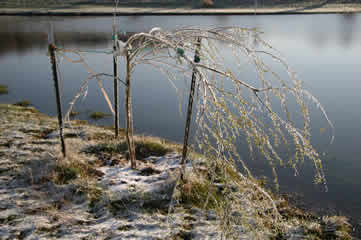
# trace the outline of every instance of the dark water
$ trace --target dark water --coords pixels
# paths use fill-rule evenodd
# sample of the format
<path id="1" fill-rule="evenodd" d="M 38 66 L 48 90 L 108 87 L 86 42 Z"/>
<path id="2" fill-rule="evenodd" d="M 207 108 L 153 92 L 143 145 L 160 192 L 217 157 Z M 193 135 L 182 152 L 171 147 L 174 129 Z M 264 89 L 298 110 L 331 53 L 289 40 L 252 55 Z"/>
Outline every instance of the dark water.
<path id="1" fill-rule="evenodd" d="M 248 27 L 257 27 L 264 32 L 264 38 L 280 51 L 304 82 L 304 86 L 314 94 L 323 104 L 336 128 L 335 142 L 329 146 L 329 133 L 320 135 L 319 129 L 324 125 L 319 119 L 320 115 L 314 114 L 313 142 L 317 149 L 322 153 L 329 191 L 326 192 L 313 184 L 313 168 L 307 164 L 300 170 L 300 176 L 294 177 L 289 169 L 279 169 L 280 175 L 281 190 L 298 194 L 308 207 L 318 211 L 345 214 L 353 218 L 354 224 L 361 224 L 361 78 L 361 15 L 285 15 L 283 16 L 175 16 L 119 17 L 118 23 L 122 31 L 130 32 L 147 31 L 156 25 L 168 29 L 189 25 L 213 26 L 232 25 Z M 47 54 L 47 25 L 50 18 L 44 17 L 0 17 L 0 84 L 9 85 L 9 95 L 0 95 L 0 102 L 12 103 L 25 99 L 29 100 L 42 112 L 55 115 L 55 101 L 50 69 L 50 63 Z M 180 102 L 184 109 L 179 113 L 177 94 L 168 81 L 158 73 L 146 66 L 140 66 L 134 73 L 133 95 L 135 128 L 137 133 L 150 134 L 181 142 L 183 137 L 185 117 L 184 100 Z M 112 17 L 87 18 L 66 17 L 68 18 L 52 18 L 57 46 L 96 51 L 111 48 Z M 59 63 L 63 102 L 66 108 L 79 88 L 81 82 L 88 77 L 86 69 L 78 64 L 71 64 L 61 59 Z M 108 111 L 107 106 L 95 81 L 90 84 L 87 98 L 77 105 L 75 110 L 81 112 L 80 118 L 86 119 L 91 111 Z M 105 72 L 112 73 L 112 55 L 89 53 L 85 57 L 95 72 Z M 268 175 L 268 168 L 263 159 L 256 159 L 251 164 L 258 176 Z M 107 91 L 112 95 L 112 79 L 102 81 Z M 112 125 L 112 118 L 97 121 L 97 124 Z M 179 83 L 180 91 L 187 89 L 184 81 Z M 124 114 L 121 108 L 121 124 L 124 125 Z M 124 66 L 120 62 L 121 74 L 124 74 Z"/>

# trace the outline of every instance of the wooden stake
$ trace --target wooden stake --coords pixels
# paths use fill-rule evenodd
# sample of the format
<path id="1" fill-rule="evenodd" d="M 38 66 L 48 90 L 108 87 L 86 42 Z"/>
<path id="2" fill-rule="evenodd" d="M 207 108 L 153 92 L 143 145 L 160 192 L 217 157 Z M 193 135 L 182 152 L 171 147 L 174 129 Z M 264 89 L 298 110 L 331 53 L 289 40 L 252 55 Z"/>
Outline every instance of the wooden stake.
<path id="1" fill-rule="evenodd" d="M 118 138 L 119 132 L 119 109 L 118 104 L 119 100 L 118 95 L 118 77 L 117 62 L 117 58 L 115 55 L 113 58 L 114 82 L 114 107 L 115 115 L 114 119 L 115 133 L 115 137 Z M 114 45 L 114 49 L 115 51 L 115 47 Z"/>
<path id="2" fill-rule="evenodd" d="M 56 95 L 57 111 L 58 120 L 59 126 L 59 134 L 61 142 L 62 152 L 64 157 L 66 157 L 66 150 L 64 138 L 63 133 L 63 122 L 62 113 L 61 100 L 58 81 L 57 70 L 55 52 L 55 48 L 54 44 L 49 44 L 49 48 L 50 58 L 52 66 L 52 71 L 54 83 L 55 91 Z"/>
<path id="3" fill-rule="evenodd" d="M 133 137 L 133 130 L 131 100 L 131 76 L 130 69 L 129 52 L 127 52 L 126 59 L 126 85 L 127 83 L 126 90 L 126 99 L 125 103 L 126 115 L 126 136 L 128 147 L 129 152 L 129 156 L 131 163 L 131 167 L 132 169 L 136 169 L 136 164 L 135 147 Z"/>
<path id="4" fill-rule="evenodd" d="M 196 72 L 194 69 L 192 75 L 191 87 L 189 95 L 188 109 L 187 114 L 186 125 L 185 130 L 184 141 L 181 165 L 182 163 L 181 179 L 184 180 L 184 175 L 186 162 L 188 147 L 188 143 L 189 133 L 191 121 L 193 104 L 194 93 L 195 89 L 196 81 Z M 194 62 L 199 62 L 200 58 L 199 54 L 200 54 L 201 39 L 199 38 L 198 38 L 196 51 L 195 54 L 194 58 Z"/>

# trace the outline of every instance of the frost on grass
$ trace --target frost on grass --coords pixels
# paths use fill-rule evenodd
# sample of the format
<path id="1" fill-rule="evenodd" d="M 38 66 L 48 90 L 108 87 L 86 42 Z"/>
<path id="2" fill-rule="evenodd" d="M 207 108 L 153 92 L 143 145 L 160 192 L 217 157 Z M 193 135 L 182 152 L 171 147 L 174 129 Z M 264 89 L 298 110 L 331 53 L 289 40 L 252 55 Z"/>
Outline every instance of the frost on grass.
<path id="1" fill-rule="evenodd" d="M 220 160 L 208 159 L 199 154 L 190 153 L 191 161 L 187 161 L 185 182 L 180 182 L 179 175 L 182 157 L 171 149 L 177 150 L 177 146 L 167 143 L 163 140 L 139 136 L 135 141 L 162 144 L 167 151 L 166 155 L 138 157 L 138 169 L 130 169 L 129 162 L 121 160 L 126 154 L 113 148 L 104 148 L 104 142 L 109 141 L 109 137 L 99 138 L 99 134 L 106 136 L 114 133 L 101 127 L 79 124 L 75 121 L 65 127 L 65 133 L 73 136 L 66 139 L 69 153 L 66 159 L 62 157 L 58 141 L 54 133 L 56 126 L 56 120 L 23 107 L 0 104 L 0 225 L 0 239 L 111 239 L 222 239 L 291 239 L 351 239 L 348 233 L 350 226 L 344 217 L 325 217 L 320 219 L 296 209 L 291 209 L 283 199 L 273 199 L 277 209 L 282 216 L 282 220 L 276 220 L 272 205 L 262 192 L 262 188 L 257 183 L 241 176 L 236 169 Z"/>

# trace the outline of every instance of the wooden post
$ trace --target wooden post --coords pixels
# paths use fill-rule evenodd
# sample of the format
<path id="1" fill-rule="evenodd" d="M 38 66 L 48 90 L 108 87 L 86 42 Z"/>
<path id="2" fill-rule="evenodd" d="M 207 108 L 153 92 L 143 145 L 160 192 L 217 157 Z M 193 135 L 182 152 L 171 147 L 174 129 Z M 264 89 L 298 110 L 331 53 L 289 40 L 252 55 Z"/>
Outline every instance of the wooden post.
<path id="1" fill-rule="evenodd" d="M 118 138 L 119 132 L 119 109 L 118 104 L 119 100 L 118 95 L 118 77 L 117 62 L 117 58 L 114 54 L 113 58 L 113 62 L 114 80 L 114 105 L 115 115 L 114 119 L 115 133 L 115 137 Z M 114 52 L 116 49 L 116 38 L 117 40 L 116 33 L 115 32 L 114 48 L 113 46 Z"/>
<path id="2" fill-rule="evenodd" d="M 188 144 L 189 132 L 191 121 L 193 102 L 194 94 L 196 82 L 196 72 L 194 69 L 192 75 L 191 87 L 189 95 L 188 109 L 187 114 L 186 125 L 185 130 L 184 141 L 181 165 L 182 163 L 181 179 L 184 180 L 184 176 L 186 161 L 188 148 Z M 198 63 L 200 60 L 200 55 L 199 57 L 200 52 L 201 40 L 202 39 L 198 38 L 196 50 L 194 58 L 194 62 Z"/>
<path id="3" fill-rule="evenodd" d="M 52 66 L 52 71 L 54 83 L 55 91 L 56 95 L 57 111 L 58 120 L 59 126 L 59 134 L 61 142 L 62 152 L 64 157 L 66 157 L 66 150 L 64 138 L 63 133 L 63 122 L 62 113 L 61 100 L 58 81 L 57 70 L 55 52 L 55 47 L 53 43 L 49 44 L 49 48 L 50 58 Z"/>
<path id="4" fill-rule="evenodd" d="M 129 156 L 131 163 L 131 167 L 132 169 L 136 169 L 136 164 L 135 147 L 133 137 L 133 130 L 131 100 L 131 73 L 129 56 L 129 52 L 127 52 L 126 59 L 126 85 L 127 83 L 126 90 L 126 99 L 125 103 L 126 115 L 126 136 L 128 147 L 129 152 Z"/>

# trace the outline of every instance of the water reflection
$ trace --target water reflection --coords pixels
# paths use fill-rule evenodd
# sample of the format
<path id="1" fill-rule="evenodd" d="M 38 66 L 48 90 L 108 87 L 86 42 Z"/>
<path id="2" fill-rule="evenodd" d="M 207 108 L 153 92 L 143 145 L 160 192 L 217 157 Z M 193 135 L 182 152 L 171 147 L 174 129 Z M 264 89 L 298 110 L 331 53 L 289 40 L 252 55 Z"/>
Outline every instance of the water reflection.
<path id="1" fill-rule="evenodd" d="M 340 25 L 339 27 L 340 31 L 339 35 L 341 40 L 341 44 L 346 48 L 352 45 L 354 40 L 354 33 L 355 31 L 357 26 L 356 25 L 357 16 L 354 14 L 341 14 L 340 17 Z"/>
<path id="2" fill-rule="evenodd" d="M 296 39 L 305 37 L 317 47 L 321 48 L 328 45 L 330 41 L 339 40 L 340 45 L 346 48 L 352 47 L 356 44 L 355 39 L 359 37 L 361 31 L 357 27 L 357 23 L 360 19 L 360 15 L 354 14 L 339 14 L 325 21 L 323 15 L 312 15 L 307 17 L 298 15 L 282 16 L 271 18 L 268 16 L 248 16 L 244 18 L 237 16 L 218 15 L 213 17 L 205 17 L 189 16 L 185 17 L 177 16 L 165 17 L 147 16 L 149 17 L 140 16 L 118 17 L 117 22 L 119 32 L 131 32 L 148 31 L 155 26 L 160 26 L 166 30 L 173 29 L 177 27 L 194 25 L 207 26 L 216 26 L 233 25 L 245 27 L 256 27 L 261 31 L 265 32 L 266 38 L 271 39 L 292 38 Z M 75 17 L 70 19 L 66 18 L 52 17 L 54 18 L 42 17 L 33 18 L 29 17 L 17 17 L 15 21 L 14 18 L 1 16 L 0 19 L 0 35 L 1 37 L 0 56 L 12 51 L 23 54 L 30 48 L 40 49 L 46 42 L 47 31 L 49 22 L 53 22 L 55 29 L 56 39 L 60 44 L 68 47 L 72 47 L 80 44 L 85 47 L 107 47 L 111 46 L 111 32 L 112 28 L 108 18 L 104 17 L 83 18 Z"/>
<path id="3" fill-rule="evenodd" d="M 39 33 L 30 34 L 20 33 L 0 33 L 0 56 L 12 53 L 15 53 L 19 55 L 23 55 L 30 50 L 34 49 L 35 50 L 39 50 L 44 47 L 43 43 L 47 37 L 45 34 Z"/>
<path id="4" fill-rule="evenodd" d="M 228 15 L 216 15 L 215 18 L 216 18 L 218 23 L 225 26 L 229 24 L 229 22 L 230 16 Z"/>
<path id="5" fill-rule="evenodd" d="M 0 56 L 5 55 L 12 52 L 23 55 L 33 50 L 40 50 L 46 48 L 48 41 L 47 37 L 47 33 L 41 32 L 34 32 L 30 33 L 22 32 L 0 32 Z M 92 48 L 97 47 L 103 47 L 108 45 L 109 39 L 104 37 L 105 34 L 88 33 L 60 32 L 56 32 L 55 35 L 56 43 L 58 46 L 69 47 L 77 47 L 80 45 L 85 48 L 90 47 Z"/>
<path id="6" fill-rule="evenodd" d="M 45 49 L 48 43 L 48 38 L 47 33 L 43 32 L 0 32 L 0 57 L 7 54 L 15 53 L 19 55 L 25 55 L 30 51 L 37 50 Z M 107 33 L 78 32 L 54 32 L 57 47 L 72 48 L 78 48 L 80 45 L 82 49 L 91 48 L 105 48 L 111 46 L 111 36 Z M 119 33 L 118 38 L 123 41 L 127 41 L 128 37 L 134 34 L 134 32 L 129 32 L 125 33 L 121 32 L 123 33 Z"/>
<path id="7" fill-rule="evenodd" d="M 334 18 L 330 21 L 326 23 L 318 16 L 310 16 L 314 20 L 309 23 L 309 28 L 310 30 L 307 35 L 311 41 L 313 45 L 319 48 L 322 48 L 332 44 L 335 44 L 331 41 L 337 41 L 337 45 L 342 46 L 345 50 L 353 47 L 358 44 L 357 40 L 360 36 L 360 30 L 358 26 L 360 15 L 358 14 L 339 14 L 334 16 Z"/>

